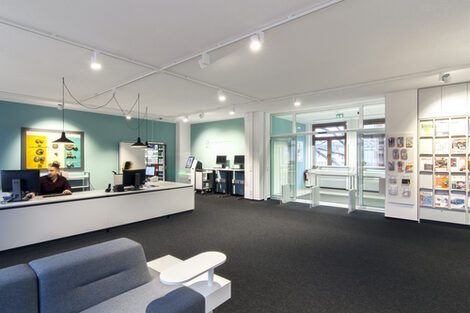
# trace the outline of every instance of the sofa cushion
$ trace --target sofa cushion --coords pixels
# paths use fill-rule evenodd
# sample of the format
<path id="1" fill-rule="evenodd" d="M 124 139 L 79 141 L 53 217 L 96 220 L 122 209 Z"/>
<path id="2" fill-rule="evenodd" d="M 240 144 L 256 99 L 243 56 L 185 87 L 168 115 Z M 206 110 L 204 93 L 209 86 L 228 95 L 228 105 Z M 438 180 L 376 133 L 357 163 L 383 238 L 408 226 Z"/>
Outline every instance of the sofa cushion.
<path id="1" fill-rule="evenodd" d="M 60 313 L 79 312 L 120 294 L 149 282 L 151 278 L 146 263 L 144 252 L 141 245 L 129 239 L 123 238 L 106 242 L 67 252 L 32 261 L 30 265 L 38 277 L 39 285 L 39 304 L 41 312 L 54 313 Z"/>
<path id="2" fill-rule="evenodd" d="M 181 287 L 169 293 L 163 297 L 153 301 L 148 305 L 146 309 L 146 313 L 205 313 L 205 300 L 203 296 L 190 288 L 186 287 Z"/>
<path id="3" fill-rule="evenodd" d="M 169 286 L 160 282 L 159 277 L 159 273 L 149 268 L 151 274 L 154 279 L 148 283 L 135 288 L 85 310 L 82 313 L 145 313 L 149 303 L 156 299 L 163 297 L 170 292 L 178 288 L 180 286 Z"/>
<path id="4" fill-rule="evenodd" d="M 18 265 L 6 268 L 0 269 L 0 312 L 5 313 L 33 313 L 38 312 L 38 301 L 37 278 L 32 269 L 25 264 Z"/>

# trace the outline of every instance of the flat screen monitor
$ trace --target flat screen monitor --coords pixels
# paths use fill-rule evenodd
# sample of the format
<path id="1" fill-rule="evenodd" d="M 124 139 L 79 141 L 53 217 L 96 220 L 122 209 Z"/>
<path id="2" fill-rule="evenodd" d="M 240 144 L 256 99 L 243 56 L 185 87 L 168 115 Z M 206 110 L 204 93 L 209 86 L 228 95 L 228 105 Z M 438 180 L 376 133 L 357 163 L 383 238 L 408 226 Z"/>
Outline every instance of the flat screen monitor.
<path id="1" fill-rule="evenodd" d="M 155 176 L 155 166 L 147 166 L 145 171 L 145 175 L 147 176 L 151 176 L 151 177 Z"/>
<path id="2" fill-rule="evenodd" d="M 226 156 L 219 155 L 217 156 L 216 157 L 216 164 L 226 164 Z"/>
<path id="3" fill-rule="evenodd" d="M 234 158 L 234 164 L 241 165 L 245 164 L 244 163 L 244 155 L 235 155 Z"/>
<path id="4" fill-rule="evenodd" d="M 25 191 L 39 193 L 40 189 L 40 185 L 39 181 L 40 175 L 40 170 L 2 170 L 1 173 L 2 192 L 12 192 L 12 179 L 19 179 L 21 182 L 21 191 Z"/>
<path id="5" fill-rule="evenodd" d="M 191 168 L 195 158 L 194 156 L 190 156 L 187 161 L 185 168 Z"/>
<path id="6" fill-rule="evenodd" d="M 146 169 L 135 169 L 131 170 L 123 170 L 123 185 L 126 186 L 135 186 L 137 187 L 142 185 L 145 183 L 146 175 Z M 138 175 L 139 179 L 137 181 L 136 179 Z"/>

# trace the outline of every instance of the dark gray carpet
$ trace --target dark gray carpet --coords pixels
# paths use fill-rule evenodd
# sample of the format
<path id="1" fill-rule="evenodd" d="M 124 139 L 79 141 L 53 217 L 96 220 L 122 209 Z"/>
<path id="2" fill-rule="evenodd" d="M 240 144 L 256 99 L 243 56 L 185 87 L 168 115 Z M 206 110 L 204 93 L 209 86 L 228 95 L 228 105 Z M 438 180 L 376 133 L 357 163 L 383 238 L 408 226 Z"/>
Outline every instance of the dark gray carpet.
<path id="1" fill-rule="evenodd" d="M 360 212 L 349 215 L 342 209 L 322 207 L 311 211 L 306 205 L 292 204 L 281 206 L 275 201 L 255 202 L 210 196 L 197 196 L 197 208 L 194 212 L 181 214 L 168 218 L 162 218 L 102 231 L 0 253 L 0 267 L 26 262 L 36 258 L 119 237 L 127 237 L 143 243 L 148 260 L 168 254 L 183 258 L 208 250 L 220 250 L 228 255 L 227 263 L 216 269 L 216 273 L 232 280 L 232 299 L 217 310 L 217 312 L 335 312 L 427 312 L 470 312 L 470 228 L 432 223 L 417 223 L 383 218 L 380 214 Z"/>

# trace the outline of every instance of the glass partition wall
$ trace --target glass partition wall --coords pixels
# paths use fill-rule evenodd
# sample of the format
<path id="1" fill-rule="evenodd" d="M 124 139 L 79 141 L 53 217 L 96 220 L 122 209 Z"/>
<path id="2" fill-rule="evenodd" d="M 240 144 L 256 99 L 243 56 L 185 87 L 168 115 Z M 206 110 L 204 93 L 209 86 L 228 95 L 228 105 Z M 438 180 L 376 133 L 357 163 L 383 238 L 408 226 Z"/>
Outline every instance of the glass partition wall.
<path id="1" fill-rule="evenodd" d="M 383 102 L 360 105 L 333 110 L 297 113 L 275 114 L 271 115 L 271 198 L 286 201 L 286 194 L 290 195 L 288 201 L 311 203 L 311 189 L 315 176 L 320 187 L 320 204 L 342 206 L 348 206 L 348 191 L 351 187 L 351 179 L 356 195 L 356 207 L 364 209 L 383 210 L 385 202 L 384 192 L 385 174 L 384 162 L 385 118 L 385 106 Z M 285 194 L 283 198 L 283 185 Z"/>

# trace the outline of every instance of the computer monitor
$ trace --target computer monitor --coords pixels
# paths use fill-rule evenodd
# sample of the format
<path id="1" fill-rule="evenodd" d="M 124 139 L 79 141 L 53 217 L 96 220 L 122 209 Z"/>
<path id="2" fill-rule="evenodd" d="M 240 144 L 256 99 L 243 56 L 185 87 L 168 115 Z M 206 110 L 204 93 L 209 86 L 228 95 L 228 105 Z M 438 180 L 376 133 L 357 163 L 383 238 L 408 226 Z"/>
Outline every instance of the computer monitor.
<path id="1" fill-rule="evenodd" d="M 234 158 L 234 164 L 240 165 L 244 165 L 244 155 L 235 155 Z"/>
<path id="2" fill-rule="evenodd" d="M 145 183 L 146 175 L 146 169 L 134 169 L 132 170 L 123 170 L 123 185 L 126 186 L 133 186 L 137 189 Z"/>
<path id="3" fill-rule="evenodd" d="M 13 197 L 12 201 L 19 201 L 23 198 L 24 194 L 28 192 L 32 192 L 39 193 L 40 189 L 40 185 L 39 181 L 40 175 L 40 170 L 2 170 L 1 172 L 2 192 L 11 192 Z"/>
<path id="4" fill-rule="evenodd" d="M 189 157 L 186 164 L 185 168 L 191 168 L 195 158 L 194 156 L 189 156 Z"/>
<path id="5" fill-rule="evenodd" d="M 145 175 L 148 176 L 152 177 L 155 176 L 156 169 L 155 166 L 147 166 L 145 170 Z"/>
<path id="6" fill-rule="evenodd" d="M 216 164 L 220 164 L 224 166 L 225 166 L 227 159 L 226 161 L 226 156 L 224 155 L 220 155 L 216 156 Z"/>

